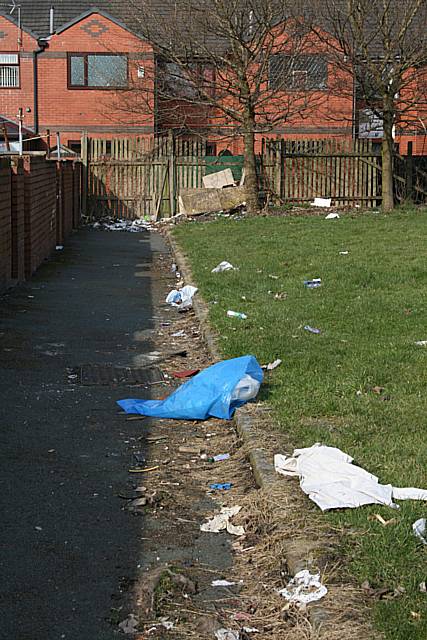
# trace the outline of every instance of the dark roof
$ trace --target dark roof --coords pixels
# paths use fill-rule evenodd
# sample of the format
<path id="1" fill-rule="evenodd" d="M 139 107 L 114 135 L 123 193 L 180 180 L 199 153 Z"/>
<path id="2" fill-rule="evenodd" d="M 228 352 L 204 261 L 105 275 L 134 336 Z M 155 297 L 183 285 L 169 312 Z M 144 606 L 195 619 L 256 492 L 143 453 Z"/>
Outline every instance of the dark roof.
<path id="1" fill-rule="evenodd" d="M 50 18 L 50 8 L 54 6 L 54 30 L 58 29 L 91 10 L 105 12 L 120 22 L 124 23 L 128 28 L 136 33 L 140 33 L 141 29 L 136 18 L 134 17 L 135 11 L 131 11 L 130 3 L 123 0 L 93 0 L 93 2 L 81 0 L 16 0 L 21 7 L 21 22 L 24 29 L 33 33 L 40 37 L 45 37 L 49 36 Z M 10 13 L 11 0 L 0 0 L 0 12 L 6 15 Z M 17 9 L 10 17 L 17 21 Z"/>

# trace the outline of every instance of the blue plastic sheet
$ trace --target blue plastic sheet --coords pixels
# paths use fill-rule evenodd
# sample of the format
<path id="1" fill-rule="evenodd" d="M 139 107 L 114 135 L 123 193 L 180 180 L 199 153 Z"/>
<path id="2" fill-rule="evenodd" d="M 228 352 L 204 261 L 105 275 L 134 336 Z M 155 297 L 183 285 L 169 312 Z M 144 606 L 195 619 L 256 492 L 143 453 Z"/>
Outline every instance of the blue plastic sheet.
<path id="1" fill-rule="evenodd" d="M 151 417 L 177 419 L 204 420 L 211 417 L 223 419 L 231 419 L 236 408 L 243 405 L 246 401 L 232 398 L 234 389 L 242 379 L 248 375 L 260 383 L 263 379 L 263 372 L 255 357 L 248 355 L 216 363 L 201 372 L 181 386 L 167 398 L 163 400 L 149 400 L 127 399 L 118 401 L 119 406 L 127 413 L 146 415 Z"/>

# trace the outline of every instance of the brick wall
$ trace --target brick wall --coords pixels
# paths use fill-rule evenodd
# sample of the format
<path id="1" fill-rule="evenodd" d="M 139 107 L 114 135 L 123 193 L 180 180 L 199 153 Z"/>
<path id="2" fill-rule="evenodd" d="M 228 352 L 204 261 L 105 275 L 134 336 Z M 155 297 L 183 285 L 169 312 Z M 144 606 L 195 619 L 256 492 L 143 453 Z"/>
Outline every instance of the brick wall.
<path id="1" fill-rule="evenodd" d="M 73 228 L 77 227 L 80 221 L 80 164 L 69 160 L 56 162 L 56 186 L 57 198 L 56 221 L 56 240 L 57 244 L 63 244 L 66 239 L 70 234 Z"/>
<path id="2" fill-rule="evenodd" d="M 43 157 L 28 157 L 24 158 L 25 182 L 25 213 L 24 217 L 25 233 L 25 276 L 29 278 L 47 256 L 55 249 L 56 241 L 56 166 L 54 162 L 49 162 Z"/>
<path id="3" fill-rule="evenodd" d="M 25 200 L 25 182 L 24 163 L 22 158 L 16 157 L 11 158 L 12 182 L 11 214 L 12 230 L 12 278 L 19 282 L 25 280 L 25 266 L 24 262 L 25 242 L 24 214 Z"/>
<path id="4" fill-rule="evenodd" d="M 11 255 L 12 251 L 11 246 L 11 174 L 8 160 L 4 159 L 0 159 L 0 292 L 4 290 L 10 283 L 11 277 Z"/>

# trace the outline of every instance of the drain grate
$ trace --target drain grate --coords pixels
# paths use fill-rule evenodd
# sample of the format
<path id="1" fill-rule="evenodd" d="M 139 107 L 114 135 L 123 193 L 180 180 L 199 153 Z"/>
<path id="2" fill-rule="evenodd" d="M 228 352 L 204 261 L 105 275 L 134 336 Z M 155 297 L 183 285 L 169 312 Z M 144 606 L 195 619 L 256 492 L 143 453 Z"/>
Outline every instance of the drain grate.
<path id="1" fill-rule="evenodd" d="M 89 385 L 140 385 L 158 383 L 163 381 L 164 377 L 162 371 L 157 367 L 134 368 L 126 367 L 122 367 L 106 364 L 84 364 L 68 370 L 68 380 L 74 384 Z"/>

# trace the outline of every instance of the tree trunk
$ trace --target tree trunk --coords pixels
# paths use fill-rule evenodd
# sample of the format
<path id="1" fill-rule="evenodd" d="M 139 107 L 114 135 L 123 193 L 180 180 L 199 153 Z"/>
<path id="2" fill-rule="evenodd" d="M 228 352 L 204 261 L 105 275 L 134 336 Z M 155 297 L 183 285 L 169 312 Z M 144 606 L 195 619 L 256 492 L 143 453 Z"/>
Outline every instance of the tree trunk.
<path id="1" fill-rule="evenodd" d="M 394 207 L 393 180 L 393 161 L 394 151 L 393 128 L 393 111 L 384 109 L 383 120 L 383 126 L 384 130 L 382 146 L 382 207 L 383 211 L 391 211 Z"/>
<path id="2" fill-rule="evenodd" d="M 245 119 L 244 144 L 244 161 L 245 179 L 246 201 L 247 211 L 249 215 L 255 215 L 259 213 L 260 208 L 259 204 L 258 183 L 256 168 L 255 146 L 254 125 L 254 114 L 248 113 Z"/>

